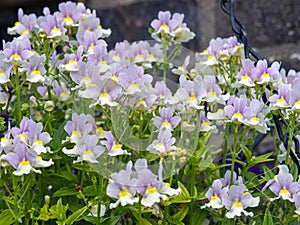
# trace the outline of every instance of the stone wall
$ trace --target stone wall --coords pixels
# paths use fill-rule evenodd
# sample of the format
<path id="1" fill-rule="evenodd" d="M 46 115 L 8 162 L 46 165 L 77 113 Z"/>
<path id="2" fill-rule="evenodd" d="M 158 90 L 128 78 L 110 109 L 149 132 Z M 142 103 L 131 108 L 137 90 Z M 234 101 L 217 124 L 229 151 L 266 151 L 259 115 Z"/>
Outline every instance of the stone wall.
<path id="1" fill-rule="evenodd" d="M 87 0 L 86 3 L 89 7 L 96 9 L 104 25 L 113 29 L 113 36 L 107 40 L 111 44 L 126 39 L 130 41 L 151 38 L 147 32 L 148 27 L 152 19 L 156 17 L 159 10 L 168 10 L 185 14 L 185 20 L 192 31 L 196 33 L 197 37 L 185 46 L 194 51 L 201 51 L 207 46 L 210 39 L 218 37 L 227 37 L 233 35 L 228 16 L 220 9 L 220 0 L 114 0 Z M 250 46 L 254 47 L 259 54 L 271 62 L 275 60 L 281 61 L 283 66 L 288 69 L 293 68 L 300 71 L 300 3 L 296 0 L 267 0 L 269 1 L 255 0 L 248 1 L 242 0 L 236 0 L 236 14 L 246 27 L 248 34 Z"/>
<path id="2" fill-rule="evenodd" d="M 201 51 L 206 48 L 210 39 L 218 37 L 227 37 L 233 35 L 230 25 L 228 16 L 220 9 L 220 0 L 86 0 L 82 0 L 89 8 L 97 10 L 98 16 L 100 16 L 102 25 L 112 29 L 113 33 L 111 37 L 107 39 L 110 48 L 114 46 L 115 42 L 125 40 L 131 41 L 140 40 L 149 40 L 150 36 L 147 31 L 150 23 L 157 15 L 159 10 L 168 10 L 185 14 L 185 20 L 192 31 L 196 33 L 196 38 L 184 46 L 193 51 Z M 245 25 L 248 33 L 250 46 L 254 47 L 259 54 L 271 62 L 275 60 L 281 61 L 283 66 L 288 69 L 293 68 L 300 71 L 300 5 L 298 0 L 236 0 L 236 13 L 238 17 Z M 24 8 L 25 13 L 34 12 L 41 15 L 43 5 L 50 6 L 52 10 L 56 9 L 56 4 L 61 1 L 34 0 L 3 0 L 0 6 L 0 11 L 1 15 L 0 22 L 0 38 L 10 39 L 5 35 L 7 26 L 12 26 L 16 18 L 18 6 Z"/>

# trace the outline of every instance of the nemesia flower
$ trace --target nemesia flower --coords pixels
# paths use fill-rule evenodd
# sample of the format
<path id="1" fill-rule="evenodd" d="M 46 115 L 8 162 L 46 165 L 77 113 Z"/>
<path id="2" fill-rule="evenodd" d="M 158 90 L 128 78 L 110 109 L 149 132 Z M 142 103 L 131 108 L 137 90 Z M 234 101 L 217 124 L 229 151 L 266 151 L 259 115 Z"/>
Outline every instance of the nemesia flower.
<path id="1" fill-rule="evenodd" d="M 266 60 L 259 60 L 256 65 L 256 66 L 253 70 L 253 76 L 257 79 L 257 83 L 260 84 L 268 83 L 272 81 L 279 73 L 279 68 L 280 66 L 278 62 L 274 62 L 269 68 Z"/>
<path id="2" fill-rule="evenodd" d="M 256 99 L 251 100 L 251 101 L 249 106 L 252 112 L 252 115 L 246 122 L 248 125 L 254 128 L 258 131 L 262 133 L 266 133 L 268 129 L 266 122 L 264 118 L 263 113 L 264 104 L 263 102 Z"/>
<path id="3" fill-rule="evenodd" d="M 223 201 L 224 196 L 227 194 L 228 188 L 223 186 L 222 182 L 219 179 L 214 181 L 211 188 L 210 187 L 206 193 L 206 198 L 210 201 L 201 207 L 201 208 L 210 207 L 215 209 L 219 209 L 223 207 L 224 206 Z"/>
<path id="4" fill-rule="evenodd" d="M 240 185 L 234 185 L 230 186 L 227 194 L 222 199 L 225 206 L 225 208 L 229 210 L 225 215 L 228 218 L 233 218 L 236 216 L 241 216 L 241 213 L 243 213 L 247 216 L 253 216 L 253 213 L 251 212 L 246 211 L 245 209 L 249 207 L 254 207 L 258 206 L 259 202 L 259 197 L 252 197 L 252 195 L 244 190 L 244 185 L 242 184 L 238 184 Z"/>
<path id="5" fill-rule="evenodd" d="M 11 70 L 13 66 L 14 65 L 5 61 L 5 57 L 4 54 L 0 53 L 0 84 L 4 84 L 10 81 Z"/>
<path id="6" fill-rule="evenodd" d="M 209 45 L 205 52 L 206 56 L 207 54 L 207 59 L 204 63 L 209 66 L 218 64 L 218 60 L 224 61 L 228 60 L 231 56 L 236 55 L 240 56 L 241 55 L 240 51 L 243 47 L 242 43 L 238 43 L 237 39 L 234 35 L 233 37 L 225 38 L 220 38 L 212 39 L 209 43 Z"/>
<path id="7" fill-rule="evenodd" d="M 187 42 L 195 37 L 195 34 L 192 32 L 191 32 L 189 28 L 188 28 L 186 23 L 183 23 L 184 15 L 185 14 L 174 13 L 172 17 L 172 19 L 176 20 L 178 23 L 178 25 L 174 31 L 175 37 L 175 43 L 178 43 Z"/>
<path id="8" fill-rule="evenodd" d="M 233 96 L 232 104 L 228 104 L 228 103 L 232 102 L 230 100 L 225 107 L 224 108 L 224 112 L 227 117 L 229 117 L 229 120 L 232 122 L 237 120 L 238 122 L 246 124 L 246 121 L 251 118 L 252 114 L 250 107 L 247 106 L 247 104 L 248 98 L 247 100 L 246 96 L 243 95 L 239 97 L 241 98 L 235 97 Z"/>
<path id="9" fill-rule="evenodd" d="M 13 173 L 13 174 L 17 176 L 21 176 L 25 174 L 29 174 L 32 171 L 37 173 L 41 173 L 41 171 L 34 169 L 33 165 L 36 157 L 37 156 L 33 153 L 29 152 L 26 146 L 27 145 L 21 144 L 23 143 L 19 143 L 15 145 L 14 152 L 9 152 L 4 158 L 6 161 L 16 169 Z"/>
<path id="10" fill-rule="evenodd" d="M 120 84 L 124 89 L 124 94 L 127 95 L 133 95 L 138 92 L 140 92 L 151 84 L 152 80 L 152 76 L 148 74 L 144 74 L 144 69 L 141 67 L 134 65 L 132 65 L 127 68 L 123 70 L 119 73 L 118 79 Z"/>
<path id="11" fill-rule="evenodd" d="M 269 97 L 269 100 L 273 107 L 278 108 L 286 108 L 290 106 L 289 103 L 291 96 L 291 85 L 289 84 L 281 84 L 278 89 L 278 94 L 275 94 Z"/>
<path id="12" fill-rule="evenodd" d="M 164 130 L 160 130 L 159 134 L 158 135 L 158 139 L 156 139 L 145 149 L 152 153 L 160 155 L 160 154 L 165 155 L 169 152 L 172 146 L 176 141 L 177 140 L 173 137 L 170 129 L 166 129 Z"/>
<path id="13" fill-rule="evenodd" d="M 196 76 L 194 79 L 198 86 L 199 85 L 206 93 L 206 94 L 204 98 L 205 101 L 209 103 L 213 103 L 216 102 L 221 104 L 225 104 L 225 101 L 228 100 L 230 94 L 222 95 L 222 91 L 216 82 L 216 77 L 211 75 L 205 75 L 204 77 Z"/>
<path id="14" fill-rule="evenodd" d="M 13 35 L 17 34 L 21 35 L 17 38 L 20 39 L 25 38 L 23 37 L 30 38 L 31 36 L 31 31 L 32 31 L 37 27 L 36 20 L 37 22 L 37 18 L 35 14 L 24 15 L 24 13 L 22 9 L 18 9 L 18 21 L 16 22 L 15 23 L 13 27 L 9 28 L 8 29 L 8 34 Z"/>
<path id="15" fill-rule="evenodd" d="M 222 182 L 223 187 L 229 187 L 229 186 L 231 179 L 231 171 L 229 170 L 227 170 L 224 176 L 224 178 L 220 178 L 221 184 Z M 243 184 L 242 177 L 240 176 L 236 176 L 238 175 L 234 172 L 232 176 L 233 176 L 231 185 L 239 185 Z"/>
<path id="16" fill-rule="evenodd" d="M 217 129 L 215 125 L 211 125 L 210 121 L 207 119 L 204 111 L 200 111 L 200 130 L 198 131 L 203 132 L 213 132 L 213 133 L 217 132 Z"/>
<path id="17" fill-rule="evenodd" d="M 161 41 L 163 35 L 167 35 L 174 36 L 174 32 L 173 34 L 174 29 L 178 26 L 179 22 L 175 19 L 171 19 L 171 13 L 168 11 L 160 11 L 158 14 L 158 19 L 154 19 L 151 23 L 151 26 L 154 30 L 155 31 L 151 34 L 152 38 L 153 38 L 158 41 Z"/>
<path id="18" fill-rule="evenodd" d="M 27 77 L 26 75 L 26 80 L 32 83 L 43 82 L 45 81 L 44 74 L 45 76 L 46 71 L 44 67 L 45 57 L 44 55 L 40 56 L 37 54 L 33 54 L 29 61 L 30 62 L 24 62 L 22 66 L 26 71 Z"/>
<path id="19" fill-rule="evenodd" d="M 138 202 L 139 198 L 138 197 L 134 197 L 136 193 L 136 187 L 137 179 L 131 177 L 132 171 L 132 163 L 130 160 L 127 165 L 126 170 L 121 170 L 120 172 L 112 174 L 107 187 L 106 192 L 108 196 L 118 199 L 115 203 L 111 203 L 109 207 L 111 208 L 109 209 L 116 208 L 120 203 L 123 207 L 124 206 L 128 204 L 133 205 L 133 204 Z"/>
<path id="20" fill-rule="evenodd" d="M 277 181 L 277 175 L 282 173 L 286 175 L 287 174 L 289 174 L 289 170 L 287 166 L 285 165 L 278 165 L 277 168 L 278 166 L 279 170 L 278 174 L 274 176 L 274 179 L 271 179 L 268 181 L 267 182 L 262 189 L 262 191 L 266 190 L 270 185 Z"/>
<path id="21" fill-rule="evenodd" d="M 32 56 L 30 40 L 28 38 L 24 38 L 22 39 L 15 39 L 11 42 L 5 44 L 3 52 L 3 54 L 5 57 L 4 61 L 12 63 L 15 65 L 19 65 L 20 64 Z"/>
<path id="22" fill-rule="evenodd" d="M 99 41 L 96 46 L 94 46 L 93 50 L 93 54 L 89 54 L 88 56 L 88 60 L 95 63 L 97 66 L 98 64 L 101 73 L 104 73 L 109 70 L 111 66 L 110 63 L 111 60 L 109 55 L 107 52 L 107 43 L 104 41 Z"/>
<path id="23" fill-rule="evenodd" d="M 185 59 L 183 64 L 181 65 L 183 66 L 178 66 L 177 69 L 172 69 L 172 72 L 175 74 L 181 75 L 185 75 L 185 77 L 188 73 L 187 67 L 190 62 L 190 56 L 187 56 Z"/>
<path id="24" fill-rule="evenodd" d="M 281 198 L 284 200 L 288 200 L 291 202 L 293 202 L 292 195 L 300 191 L 300 184 L 297 182 L 293 182 L 293 178 L 292 174 L 288 173 L 279 173 L 276 177 L 275 182 L 271 182 L 273 183 L 269 186 L 269 188 L 272 192 L 278 196 L 279 197 L 271 198 L 271 201 Z"/>
<path id="25" fill-rule="evenodd" d="M 58 22 L 61 23 L 67 28 L 72 26 L 76 26 L 78 22 L 82 15 L 81 9 L 79 7 L 78 8 L 76 3 L 68 1 L 69 2 L 63 2 L 58 5 L 59 11 L 54 13 L 54 15 L 57 19 Z M 78 3 L 83 5 L 81 6 L 85 6 L 81 3 Z"/>
<path id="26" fill-rule="evenodd" d="M 179 116 L 173 116 L 174 112 L 174 109 L 171 107 L 162 107 L 160 111 L 160 116 L 157 116 L 153 117 L 153 123 L 156 128 L 161 129 L 167 129 L 172 130 L 180 123 L 181 119 Z"/>
<path id="27" fill-rule="evenodd" d="M 196 82 L 192 81 L 186 79 L 185 76 L 181 75 L 179 80 L 180 84 L 180 88 L 177 90 L 176 95 L 180 101 L 181 102 L 188 108 L 201 109 L 204 107 L 201 105 L 200 105 L 205 95 L 205 92 L 202 87 L 199 86 Z"/>
<path id="28" fill-rule="evenodd" d="M 40 22 L 39 27 L 40 25 L 40 33 L 44 32 L 46 33 L 48 38 L 53 39 L 55 39 L 62 38 L 67 30 L 66 29 L 63 25 L 58 22 L 56 17 L 52 15 L 46 15 L 44 18 L 44 20 Z"/>
<path id="29" fill-rule="evenodd" d="M 76 150 L 76 154 L 78 154 L 78 158 L 73 163 L 81 162 L 82 161 L 86 161 L 90 163 L 98 163 L 97 159 L 104 151 L 104 147 L 99 145 L 97 145 L 98 141 L 98 136 L 96 135 L 87 135 L 84 139 L 84 141 L 80 142 L 77 146 Z M 63 152 L 66 153 L 67 151 Z"/>
<path id="30" fill-rule="evenodd" d="M 253 87 L 255 86 L 255 82 L 257 78 L 254 76 L 257 75 L 253 72 L 254 66 L 254 62 L 249 59 L 243 59 L 242 62 L 242 67 L 240 71 L 237 74 L 238 84 L 240 84 L 249 87 Z"/>
<path id="31" fill-rule="evenodd" d="M 83 48 L 81 45 L 77 50 L 76 54 L 66 54 L 64 55 L 64 59 L 62 63 L 62 64 L 59 65 L 59 68 L 62 68 L 60 69 L 72 72 L 70 71 L 78 71 L 78 61 L 79 63 L 82 59 L 82 56 Z"/>
<path id="32" fill-rule="evenodd" d="M 300 83 L 298 84 L 296 84 L 292 86 L 291 96 L 289 104 L 290 105 L 292 110 L 296 110 L 296 111 L 300 110 L 300 91 L 299 93 L 300 87 Z"/>
<path id="33" fill-rule="evenodd" d="M 64 127 L 65 131 L 68 133 L 69 137 L 69 138 L 66 139 L 73 143 L 77 144 L 81 141 L 81 139 L 94 130 L 96 126 L 94 118 L 90 115 L 81 114 L 79 115 L 75 113 L 72 116 L 72 121 L 68 121 Z"/>
<path id="34" fill-rule="evenodd" d="M 106 147 L 108 151 L 108 155 L 112 156 L 123 155 L 131 155 L 127 151 L 122 149 L 122 145 L 117 143 L 117 142 L 114 137 L 110 131 L 106 131 L 105 133 L 104 131 L 104 138 L 106 138 L 106 140 L 101 141 L 101 144 L 105 146 Z"/>
<path id="35" fill-rule="evenodd" d="M 170 101 L 172 97 L 172 93 L 168 87 L 167 86 L 165 82 L 161 81 L 157 81 L 153 89 L 150 89 L 150 93 L 155 95 L 156 97 L 156 101 L 158 105 L 166 105 L 164 104 L 170 102 Z"/>

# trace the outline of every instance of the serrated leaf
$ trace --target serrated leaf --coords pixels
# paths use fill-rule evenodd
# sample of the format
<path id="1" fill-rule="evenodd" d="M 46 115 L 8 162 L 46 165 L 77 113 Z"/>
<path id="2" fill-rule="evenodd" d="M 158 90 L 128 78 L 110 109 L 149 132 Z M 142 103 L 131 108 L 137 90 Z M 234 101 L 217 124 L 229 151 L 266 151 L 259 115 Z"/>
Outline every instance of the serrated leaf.
<path id="1" fill-rule="evenodd" d="M 67 218 L 66 223 L 67 225 L 71 225 L 72 224 L 76 221 L 83 219 L 82 216 L 88 208 L 89 207 L 85 206 L 84 207 L 79 209 L 76 211 L 71 215 Z"/>
<path id="2" fill-rule="evenodd" d="M 74 188 L 74 187 L 63 187 L 61 188 L 54 193 L 53 197 L 60 197 L 65 196 L 76 195 L 77 193 L 77 192 Z"/>

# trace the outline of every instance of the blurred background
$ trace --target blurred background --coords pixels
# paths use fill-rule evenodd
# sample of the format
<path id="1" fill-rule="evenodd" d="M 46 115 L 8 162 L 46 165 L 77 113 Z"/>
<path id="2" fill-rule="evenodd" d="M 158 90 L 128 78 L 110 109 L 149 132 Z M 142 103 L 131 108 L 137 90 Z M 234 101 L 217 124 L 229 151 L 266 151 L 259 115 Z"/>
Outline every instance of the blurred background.
<path id="1" fill-rule="evenodd" d="M 193 32 L 196 34 L 196 38 L 188 43 L 185 47 L 193 51 L 202 51 L 207 47 L 210 39 L 218 37 L 227 37 L 233 35 L 229 21 L 229 17 L 221 10 L 220 4 L 220 0 L 82 0 L 79 2 L 84 2 L 87 8 L 96 9 L 101 21 L 103 28 L 112 28 L 112 36 L 106 39 L 111 49 L 116 42 L 124 40 L 132 41 L 141 40 L 149 40 L 148 28 L 151 21 L 156 18 L 159 10 L 170 10 L 172 13 L 177 12 L 185 14 L 185 21 Z M 275 60 L 282 62 L 282 66 L 287 69 L 291 69 L 300 70 L 300 4 L 299 0 L 253 0 L 249 1 L 241 0 L 235 0 L 236 15 L 244 24 L 248 32 L 249 44 L 263 57 L 267 59 L 271 62 Z M 44 6 L 48 6 L 52 12 L 57 10 L 57 5 L 64 1 L 56 0 L 1 0 L 0 9 L 0 38 L 8 41 L 13 38 L 7 35 L 7 27 L 12 27 L 17 20 L 17 11 L 21 6 L 26 14 L 33 13 L 41 15 Z"/>

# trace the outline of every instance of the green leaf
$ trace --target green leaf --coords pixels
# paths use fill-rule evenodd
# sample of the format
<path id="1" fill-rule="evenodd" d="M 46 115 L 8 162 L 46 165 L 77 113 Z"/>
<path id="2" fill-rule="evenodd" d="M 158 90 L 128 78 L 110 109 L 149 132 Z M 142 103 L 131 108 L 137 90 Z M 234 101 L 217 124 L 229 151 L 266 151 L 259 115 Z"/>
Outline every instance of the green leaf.
<path id="1" fill-rule="evenodd" d="M 298 169 L 296 165 L 297 164 L 293 164 L 291 167 L 290 172 L 293 176 L 294 180 L 297 180 L 298 176 Z"/>
<path id="2" fill-rule="evenodd" d="M 71 215 L 67 218 L 66 223 L 67 225 L 71 225 L 72 224 L 76 221 L 83 219 L 82 216 L 88 208 L 89 207 L 85 206 L 84 207 L 79 209 L 76 211 Z"/>
<path id="3" fill-rule="evenodd" d="M 266 178 L 267 178 L 267 180 L 273 179 L 274 178 L 274 174 L 267 166 L 263 166 L 264 173 Z"/>
<path id="4" fill-rule="evenodd" d="M 58 221 L 56 222 L 60 222 L 57 224 L 65 224 L 66 218 L 66 212 L 68 209 L 68 203 L 67 205 L 63 205 L 62 203 L 62 199 L 60 198 L 57 202 L 57 204 L 51 207 L 50 210 L 49 210 L 52 215 L 56 218 L 57 218 Z"/>
<path id="5" fill-rule="evenodd" d="M 254 165 L 256 165 L 260 163 L 271 161 L 273 161 L 273 159 L 269 159 L 269 156 L 270 158 L 273 154 L 273 152 L 270 152 L 265 154 L 255 157 L 257 156 L 253 156 L 250 161 L 249 163 L 249 167 L 250 167 Z"/>
<path id="6" fill-rule="evenodd" d="M 63 187 L 61 188 L 54 193 L 53 197 L 60 197 L 65 196 L 76 195 L 77 193 L 77 191 L 73 188 L 75 187 L 69 188 L 71 187 Z"/>
<path id="7" fill-rule="evenodd" d="M 85 196 L 96 196 L 96 194 L 97 194 L 94 186 L 88 186 L 83 188 L 83 192 Z"/>
<path id="8" fill-rule="evenodd" d="M 189 211 L 189 207 L 186 203 L 186 205 L 184 205 L 184 207 L 178 211 L 174 216 L 173 214 L 173 221 L 177 221 L 176 222 L 177 225 L 179 221 L 180 223 L 185 217 Z"/>
<path id="9" fill-rule="evenodd" d="M 245 156 L 247 161 L 249 161 L 252 157 L 252 151 L 249 150 L 246 146 L 242 145 L 240 145 L 240 147 L 242 150 Z"/>
<path id="10" fill-rule="evenodd" d="M 145 219 L 144 218 L 143 219 L 141 215 L 134 211 L 132 211 L 132 212 L 134 216 L 138 221 L 138 224 L 141 225 L 153 225 Z"/>
<path id="11" fill-rule="evenodd" d="M 7 210 L 3 210 L 0 215 L 0 217 L 1 225 L 9 225 L 13 223 L 14 222 L 14 218 L 9 209 L 5 209 Z"/>
<path id="12" fill-rule="evenodd" d="M 273 225 L 273 221 L 272 217 L 268 208 L 267 208 L 265 212 L 264 220 L 263 221 L 263 225 Z"/>
<path id="13" fill-rule="evenodd" d="M 184 185 L 179 181 L 178 180 L 178 185 L 180 188 L 182 192 L 182 194 L 181 195 L 187 199 L 190 199 L 191 198 L 190 194 Z"/>

